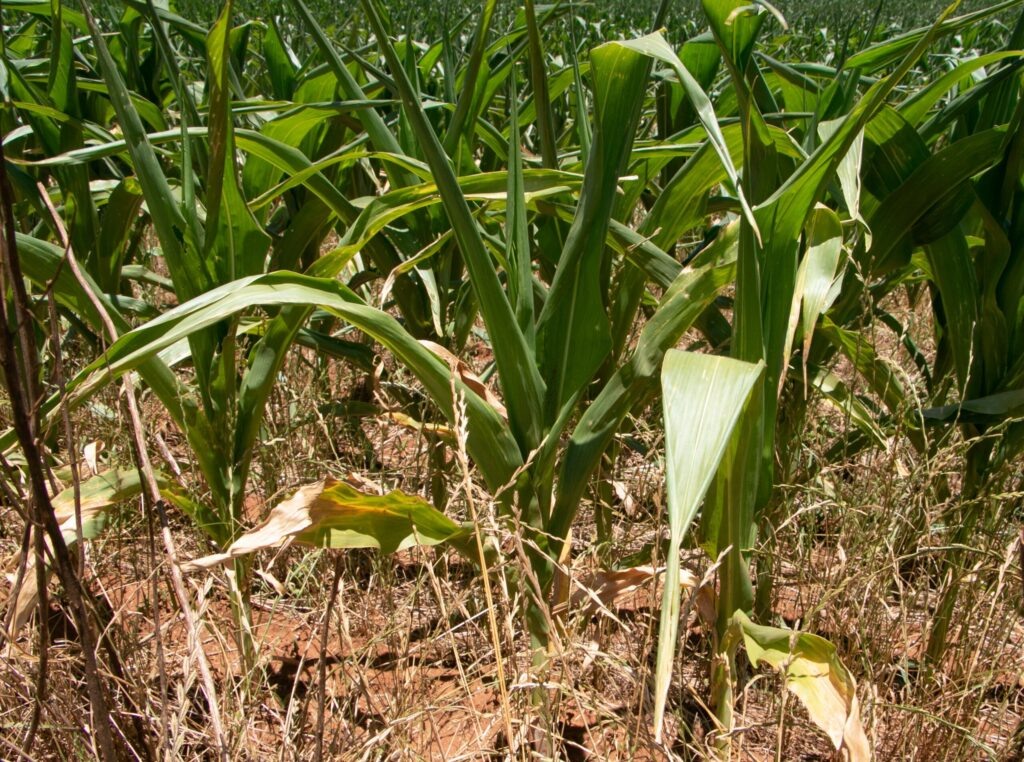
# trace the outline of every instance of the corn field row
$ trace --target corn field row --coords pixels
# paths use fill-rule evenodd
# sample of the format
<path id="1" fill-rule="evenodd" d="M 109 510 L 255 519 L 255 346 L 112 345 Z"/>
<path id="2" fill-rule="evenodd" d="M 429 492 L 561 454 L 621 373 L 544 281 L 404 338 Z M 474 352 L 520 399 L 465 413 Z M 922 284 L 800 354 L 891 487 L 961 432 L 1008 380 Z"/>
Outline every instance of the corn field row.
<path id="1" fill-rule="evenodd" d="M 353 3 L 343 9 L 305 3 L 9 0 L 2 3 L 0 197 L 4 396 L 0 436 L 0 547 L 5 559 L 0 745 L 9 759 L 828 759 L 1024 759 L 1024 11 L 1019 0 L 937 7 L 702 0 L 694 9 L 679 3 Z M 294 659 L 272 638 L 287 631 Z"/>

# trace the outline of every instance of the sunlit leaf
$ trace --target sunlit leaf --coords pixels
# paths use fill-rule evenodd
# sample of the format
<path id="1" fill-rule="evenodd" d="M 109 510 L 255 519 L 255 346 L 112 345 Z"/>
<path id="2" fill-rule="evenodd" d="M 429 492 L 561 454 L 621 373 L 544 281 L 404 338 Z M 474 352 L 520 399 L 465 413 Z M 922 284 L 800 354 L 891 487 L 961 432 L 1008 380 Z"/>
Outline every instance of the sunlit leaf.
<path id="1" fill-rule="evenodd" d="M 341 481 L 328 479 L 301 488 L 290 498 L 274 507 L 265 521 L 236 539 L 224 552 L 194 560 L 185 567 L 192 570 L 211 567 L 260 550 L 279 547 L 287 543 L 326 548 L 376 548 L 388 554 L 416 545 L 432 545 L 466 538 L 472 531 L 454 522 L 421 498 L 396 490 L 383 495 L 365 494 Z"/>

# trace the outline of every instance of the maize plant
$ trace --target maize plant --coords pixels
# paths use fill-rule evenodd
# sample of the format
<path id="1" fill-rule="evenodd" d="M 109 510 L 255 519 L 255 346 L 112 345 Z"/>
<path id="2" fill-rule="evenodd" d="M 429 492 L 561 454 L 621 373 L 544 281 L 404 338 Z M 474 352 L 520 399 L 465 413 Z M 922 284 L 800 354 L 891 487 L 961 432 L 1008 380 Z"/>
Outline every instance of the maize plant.
<path id="1" fill-rule="evenodd" d="M 790 517 L 781 485 L 812 477 L 793 458 L 805 418 L 824 400 L 852 424 L 832 447 L 845 453 L 887 446 L 896 437 L 928 456 L 955 431 L 967 444 L 939 603 L 927 655 L 939 663 L 958 599 L 964 544 L 1001 515 L 992 505 L 1021 451 L 1024 398 L 1021 81 L 1024 17 L 1013 0 L 959 14 L 954 4 L 928 24 L 879 41 L 872 21 L 825 63 L 795 59 L 768 31 L 786 22 L 769 3 L 707 0 L 685 21 L 668 1 L 611 35 L 569 3 L 507 7 L 495 0 L 431 23 L 438 41 L 429 45 L 401 26 L 402 8 L 370 0 L 333 26 L 302 0 L 287 0 L 291 14 L 238 24 L 233 0 L 224 2 L 210 28 L 151 0 L 99 4 L 33 0 L 5 6 L 2 124 L 21 269 L 40 305 L 52 298 L 60 319 L 32 326 L 39 333 L 65 326 L 91 348 L 72 376 L 39 405 L 40 427 L 59 466 L 58 422 L 118 380 L 137 379 L 183 436 L 202 487 L 189 496 L 161 471 L 155 480 L 165 500 L 192 520 L 214 552 L 185 566 L 195 572 L 226 565 L 245 670 L 258 665 L 249 609 L 252 553 L 283 544 L 396 551 L 417 545 L 449 545 L 476 565 L 484 578 L 512 559 L 485 522 L 445 515 L 447 455 L 456 450 L 493 500 L 500 526 L 517 532 L 525 552 L 512 575 L 532 653 L 534 696 L 551 733 L 547 681 L 567 602 L 562 585 L 593 507 L 594 541 L 605 566 L 615 566 L 610 478 L 635 423 L 661 397 L 669 532 L 647 555 L 667 554 L 652 697 L 654 735 L 661 744 L 680 627 L 682 549 L 699 543 L 718 569 L 711 686 L 720 755 L 729 755 L 735 690 L 744 677 L 738 650 L 777 669 L 833 744 L 856 760 L 870 757 L 852 674 L 823 637 L 778 628 L 773 616 L 774 529 Z M 253 528 L 245 514 L 275 389 L 299 350 L 370 376 L 388 367 L 414 379 L 399 412 L 364 402 L 365 415 L 386 414 L 431 436 L 432 501 L 398 491 L 374 496 L 319 474 Z M 84 483 L 86 503 L 63 492 L 55 501 L 66 542 L 95 538 L 112 511 L 144 488 L 141 477 L 115 468 Z M 886 306 L 895 293 L 928 301 L 936 351 L 923 351 Z M 956 58 L 984 22 L 1014 18 L 998 48 Z M 902 375 L 871 338 L 875 323 L 894 333 L 912 372 Z M 37 580 L 22 590 L 14 624 L 25 625 L 41 592 Z M 484 347 L 489 366 L 478 376 L 466 361 L 475 347 Z M 931 77 L 928 63 L 939 50 L 947 70 Z M 0 440 L 9 456 L 18 438 L 10 430 Z"/>

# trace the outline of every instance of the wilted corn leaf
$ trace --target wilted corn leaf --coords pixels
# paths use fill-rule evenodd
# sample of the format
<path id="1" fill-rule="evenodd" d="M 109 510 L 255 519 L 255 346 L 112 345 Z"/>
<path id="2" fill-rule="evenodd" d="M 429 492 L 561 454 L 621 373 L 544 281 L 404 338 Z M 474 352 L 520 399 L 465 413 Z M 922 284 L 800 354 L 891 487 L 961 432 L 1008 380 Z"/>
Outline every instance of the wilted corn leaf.
<path id="1" fill-rule="evenodd" d="M 816 635 L 754 624 L 742 611 L 737 611 L 733 617 L 742 632 L 746 650 L 752 664 L 756 666 L 763 661 L 784 674 L 787 688 L 797 696 L 806 708 L 811 720 L 829 736 L 837 750 L 846 749 L 852 762 L 871 759 L 870 746 L 860 720 L 855 681 L 837 657 L 835 646 L 827 640 Z"/>
<path id="2" fill-rule="evenodd" d="M 438 423 L 425 423 L 399 411 L 389 411 L 382 414 L 382 418 L 388 419 L 403 426 L 421 433 L 433 435 L 452 446 L 456 445 L 457 438 L 455 430 L 449 426 Z"/>
<path id="3" fill-rule="evenodd" d="M 806 228 L 807 250 L 798 270 L 785 344 L 783 367 L 788 367 L 790 354 L 798 323 L 801 324 L 805 386 L 807 373 L 807 362 L 815 326 L 819 317 L 829 307 L 830 295 L 834 295 L 833 286 L 842 251 L 843 235 L 841 222 L 836 212 L 818 203 L 811 212 Z M 779 380 L 778 392 L 780 395 L 786 378 L 783 374 Z"/>
<path id="4" fill-rule="evenodd" d="M 569 601 L 571 605 L 581 607 L 582 616 L 591 616 L 603 608 L 614 610 L 620 607 L 620 603 L 628 596 L 641 587 L 665 572 L 665 567 L 655 568 L 649 565 L 597 572 L 582 579 L 574 580 L 576 589 L 572 593 Z M 699 588 L 695 603 L 697 609 L 696 613 L 706 624 L 713 625 L 715 620 L 715 597 L 713 587 L 705 586 Z M 701 585 L 701 580 L 690 569 L 680 569 L 680 590 L 691 593 Z"/>
<path id="5" fill-rule="evenodd" d="M 308 546 L 331 548 L 377 548 L 388 554 L 416 545 L 431 545 L 464 539 L 470 531 L 454 522 L 421 498 L 396 490 L 382 496 L 365 494 L 342 482 L 329 478 L 301 488 L 293 496 L 274 507 L 266 520 L 260 525 L 236 539 L 225 552 L 197 559 L 185 565 L 188 570 L 207 568 L 259 550 L 282 546 L 289 541 Z"/>

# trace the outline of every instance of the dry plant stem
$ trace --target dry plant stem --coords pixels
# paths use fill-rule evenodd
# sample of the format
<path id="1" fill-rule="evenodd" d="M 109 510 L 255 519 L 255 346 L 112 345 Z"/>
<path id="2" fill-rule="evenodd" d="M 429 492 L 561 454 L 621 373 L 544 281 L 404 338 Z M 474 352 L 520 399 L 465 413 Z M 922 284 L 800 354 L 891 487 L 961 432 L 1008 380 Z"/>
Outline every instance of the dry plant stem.
<path id="1" fill-rule="evenodd" d="M 80 473 L 76 441 L 68 407 L 63 405 L 61 410 L 68 456 L 68 462 L 71 473 L 73 494 L 78 571 L 80 575 L 84 573 L 85 565 L 84 542 L 81 515 L 81 496 Z M 64 372 L 63 359 L 60 343 L 59 322 L 56 307 L 55 298 L 51 292 L 47 301 L 51 331 L 50 336 L 54 362 L 54 375 L 57 388 L 61 398 L 66 398 L 66 381 Z"/>
<path id="2" fill-rule="evenodd" d="M 221 720 L 216 688 L 202 644 L 199 627 L 184 585 L 173 538 L 170 532 L 164 504 L 145 443 L 145 434 L 135 395 L 135 388 L 129 373 L 122 376 L 125 406 L 128 413 L 132 431 L 133 454 L 145 487 L 142 494 L 148 513 L 155 509 L 160 522 L 161 535 L 167 557 L 172 587 L 186 624 L 192 651 L 197 659 L 210 714 L 211 731 L 217 756 L 226 762 L 229 757 Z M 65 260 L 70 270 L 93 305 L 102 321 L 111 341 L 117 340 L 117 331 L 103 305 L 90 288 L 81 271 L 74 255 L 66 229 L 47 195 L 43 192 L 41 196 L 53 219 L 65 248 Z M 160 733 L 167 738 L 166 727 Z"/>
<path id="3" fill-rule="evenodd" d="M 9 640 L 13 634 L 12 625 L 16 609 L 13 603 L 18 599 L 27 569 L 32 535 L 32 520 L 26 515 L 19 552 L 19 562 L 10 589 L 7 609 L 4 618 L 3 629 L 0 633 L 0 640 Z M 27 497 L 19 498 L 19 503 L 27 506 L 30 502 Z"/>
<path id="4" fill-rule="evenodd" d="M 335 558 L 331 590 L 327 605 L 321 633 L 321 640 L 318 664 L 318 678 L 319 688 L 317 712 L 316 749 L 316 760 L 324 759 L 323 752 L 323 743 L 325 727 L 327 648 L 331 618 L 338 593 L 343 566 L 341 554 L 337 554 Z"/>
<path id="5" fill-rule="evenodd" d="M 1018 543 L 1020 582 L 1021 580 L 1021 596 L 1018 609 L 1022 616 L 1024 616 L 1024 525 L 1019 531 Z"/>
<path id="6" fill-rule="evenodd" d="M 2 743 L 10 753 L 15 755 L 9 759 L 14 759 L 14 758 L 26 760 L 26 762 L 36 762 L 35 758 L 30 755 L 28 750 L 21 749 L 5 739 L 0 738 L 0 743 Z"/>
<path id="7" fill-rule="evenodd" d="M 471 476 L 466 449 L 467 430 L 466 423 L 465 396 L 461 392 L 456 395 L 454 379 L 452 385 L 453 396 L 456 400 L 454 407 L 457 437 L 456 455 L 463 478 L 462 485 L 473 525 L 486 602 L 488 607 L 488 620 L 495 656 L 497 678 L 507 741 L 511 747 L 513 736 L 510 704 L 504 670 L 500 631 L 497 622 L 482 533 L 473 496 Z"/>
<path id="8" fill-rule="evenodd" d="M 18 566 L 11 585 L 8 600 L 13 603 L 18 600 L 28 567 L 28 559 L 33 551 L 31 547 L 34 534 L 32 516 L 21 507 L 30 505 L 30 497 L 19 490 L 16 492 L 13 486 L 18 483 L 12 468 L 0 453 L 0 471 L 4 477 L 0 480 L 8 505 L 12 506 L 24 523 L 20 545 Z M 4 628 L 0 635 L 5 640 L 13 634 L 12 625 L 16 609 L 15 605 L 8 605 L 4 620 Z"/>
<path id="9" fill-rule="evenodd" d="M 26 754 L 31 753 L 45 702 L 48 666 L 48 629 L 47 622 L 49 605 L 45 567 L 45 545 L 42 532 L 37 528 L 32 534 L 34 538 L 36 585 L 38 593 L 39 631 L 39 658 L 37 669 L 36 693 L 29 725 L 21 744 Z M 81 516 L 81 495 L 76 446 L 69 414 L 67 407 L 62 407 L 62 414 L 73 487 L 75 524 L 77 547 L 77 573 L 81 578 L 85 568 L 84 547 Z M 59 336 L 59 325 L 54 298 L 51 293 L 47 301 L 51 343 L 54 359 L 55 382 L 62 397 L 66 390 Z"/>
<path id="10" fill-rule="evenodd" d="M 40 526 L 35 526 L 31 534 L 33 538 L 33 550 L 35 558 L 35 573 L 38 596 L 38 615 L 39 619 L 38 636 L 38 661 L 36 675 L 36 689 L 29 726 L 21 744 L 26 754 L 30 754 L 34 744 L 35 737 L 41 718 L 46 695 L 48 666 L 49 633 L 48 614 L 49 604 L 45 566 L 45 546 L 43 533 Z"/>
<path id="11" fill-rule="evenodd" d="M 84 541 L 81 514 L 81 494 L 76 441 L 68 407 L 63 405 L 61 410 L 72 477 L 78 569 L 80 577 L 85 571 Z M 47 300 L 51 331 L 51 340 L 54 359 L 55 381 L 61 396 L 65 397 L 66 383 L 63 367 L 63 358 L 59 340 L 59 323 L 51 283 Z M 52 204 L 44 186 L 37 182 L 37 187 L 59 233 L 64 247 L 64 262 L 75 264 L 70 241 L 63 223 Z M 105 631 L 101 630 L 100 640 L 106 648 L 114 680 L 124 682 L 124 676 L 119 655 Z M 152 758 L 152 753 L 145 736 L 139 712 L 134 712 L 131 717 L 137 738 L 143 743 L 147 759 Z M 156 615 L 154 619 L 157 630 L 157 644 L 160 646 L 159 619 Z M 88 293 L 80 273 L 75 275 Z M 37 587 L 45 592 L 45 582 L 41 580 Z M 37 576 L 42 570 L 41 559 L 37 565 Z M 113 326 L 107 322 L 107 329 Z"/>
<path id="12" fill-rule="evenodd" d="M 154 519 L 152 511 L 147 511 L 146 519 L 148 540 L 148 571 L 151 581 L 151 592 L 155 648 L 160 687 L 160 719 L 158 747 L 162 748 L 169 743 L 169 729 L 170 725 L 168 701 L 169 693 L 169 685 L 166 668 L 166 662 L 163 644 L 162 627 L 159 600 L 160 580 L 156 558 L 156 547 L 154 525 Z"/>
<path id="13" fill-rule="evenodd" d="M 227 762 L 229 756 L 222 725 L 216 688 L 202 644 L 200 626 L 193 611 L 186 591 L 177 557 L 176 548 L 171 534 L 164 504 L 145 446 L 142 424 L 132 386 L 125 375 L 125 404 L 128 409 L 133 431 L 133 446 L 137 466 L 144 477 L 147 489 L 142 494 L 149 514 L 155 509 L 160 522 L 161 533 L 169 568 L 172 587 L 185 621 L 192 651 L 197 659 L 204 692 L 208 703 L 212 735 L 217 757 Z"/>
<path id="14" fill-rule="evenodd" d="M 37 357 L 34 337 L 30 328 L 31 313 L 18 257 L 13 213 L 12 192 L 6 172 L 6 157 L 0 144 L 0 212 L 3 227 L 0 237 L 0 291 L 12 294 L 13 315 L 8 313 L 8 301 L 4 298 L 0 307 L 3 323 L 0 333 L 0 355 L 10 403 L 14 428 L 25 456 L 32 496 L 31 511 L 37 532 L 46 531 L 51 543 L 58 575 L 65 590 L 78 628 L 92 713 L 92 726 L 99 756 L 104 760 L 114 760 L 116 755 L 110 724 L 110 715 L 96 661 L 96 643 L 85 598 L 86 594 L 72 562 L 54 513 L 46 481 L 43 456 L 38 440 L 38 402 L 41 398 L 35 382 Z M 16 336 L 10 329 L 16 325 Z"/>
<path id="15" fill-rule="evenodd" d="M 455 635 L 454 628 L 449 626 L 445 633 L 448 639 L 456 669 L 467 696 L 471 696 L 472 692 Z M 444 593 L 437 575 L 431 563 L 426 563 L 425 567 L 441 614 L 441 620 L 445 622 L 451 622 L 450 610 L 446 603 Z M 483 733 L 478 716 L 473 714 L 474 726 L 478 737 L 482 737 Z M 468 620 L 469 614 L 462 608 L 464 615 Z"/>

